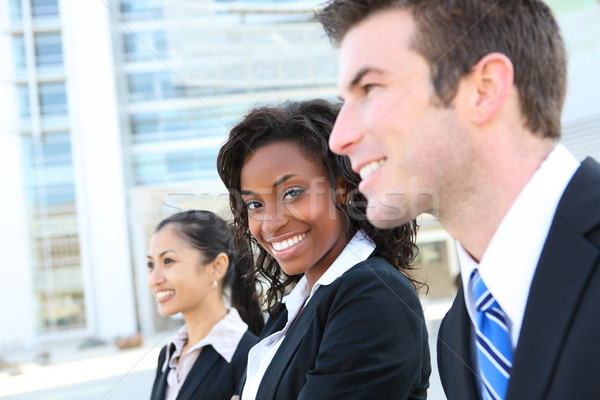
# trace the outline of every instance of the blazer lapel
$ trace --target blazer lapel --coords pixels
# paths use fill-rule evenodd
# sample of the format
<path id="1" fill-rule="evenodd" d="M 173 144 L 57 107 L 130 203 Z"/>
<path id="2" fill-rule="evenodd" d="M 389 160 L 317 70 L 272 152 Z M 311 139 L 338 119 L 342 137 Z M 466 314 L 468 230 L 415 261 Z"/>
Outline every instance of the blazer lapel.
<path id="1" fill-rule="evenodd" d="M 299 315 L 287 334 L 266 371 L 264 376 L 260 384 L 257 394 L 257 399 L 268 398 L 273 398 L 281 381 L 283 375 L 293 358 L 313 318 L 317 306 L 323 293 L 323 289 L 327 287 L 321 287 L 316 292 Z"/>
<path id="2" fill-rule="evenodd" d="M 450 398 L 476 399 L 480 396 L 475 379 L 476 379 L 476 374 L 471 364 L 472 356 L 472 336 L 471 321 L 465 305 L 463 289 L 462 284 L 457 293 L 455 300 L 444 321 L 443 331 L 438 338 L 438 362 L 440 366 L 440 373 L 443 367 L 445 387 Z"/>
<path id="3" fill-rule="evenodd" d="M 600 209 L 598 205 L 600 190 L 597 185 L 600 175 L 598 165 L 586 159 L 568 186 L 560 202 L 533 279 L 525 311 L 523 323 L 515 356 L 507 393 L 507 399 L 525 399 L 529 400 L 544 399 L 548 388 L 573 316 L 586 283 L 600 255 L 596 247 L 587 240 L 584 235 L 588 230 L 600 223 Z"/>
<path id="4" fill-rule="evenodd" d="M 151 400 L 164 400 L 167 383 L 167 376 L 169 372 L 169 368 L 167 364 L 167 367 L 165 371 L 160 373 L 160 375 L 157 379 L 153 387 L 151 396 Z M 166 346 L 161 351 L 159 358 L 158 364 L 157 368 L 159 368 L 162 372 L 162 367 L 164 363 L 166 355 Z"/>
<path id="5" fill-rule="evenodd" d="M 177 400 L 185 400 L 190 399 L 200 384 L 201 384 L 220 357 L 219 355 L 212 346 L 204 346 L 202 349 L 198 357 L 188 375 L 177 397 Z"/>

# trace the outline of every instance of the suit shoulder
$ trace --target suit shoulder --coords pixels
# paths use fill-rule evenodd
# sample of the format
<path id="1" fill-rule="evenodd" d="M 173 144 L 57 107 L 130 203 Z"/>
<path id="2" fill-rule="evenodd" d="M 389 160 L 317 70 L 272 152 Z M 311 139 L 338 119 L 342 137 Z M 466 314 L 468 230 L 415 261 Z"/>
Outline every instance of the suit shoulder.
<path id="1" fill-rule="evenodd" d="M 415 292 L 414 288 L 408 278 L 387 261 L 379 257 L 372 257 L 355 265 L 340 277 L 340 284 L 347 285 L 359 284 L 368 287 L 372 289 L 376 287 L 387 287 L 392 286 L 395 288 L 403 288 Z"/>
<path id="2" fill-rule="evenodd" d="M 399 305 L 401 304 L 415 310 L 422 310 L 421 304 L 416 291 L 406 276 L 404 275 L 388 262 L 381 258 L 377 257 L 372 257 L 362 262 L 358 263 L 336 280 L 335 291 L 335 296 L 338 297 L 349 299 L 362 297 L 366 304 L 370 304 L 375 307 L 395 304 Z"/>

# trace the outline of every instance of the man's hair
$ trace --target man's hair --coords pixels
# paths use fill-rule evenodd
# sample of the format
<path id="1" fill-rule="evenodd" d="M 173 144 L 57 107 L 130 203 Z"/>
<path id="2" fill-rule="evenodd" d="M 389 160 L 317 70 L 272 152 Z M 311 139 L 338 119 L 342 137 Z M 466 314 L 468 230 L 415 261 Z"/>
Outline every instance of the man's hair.
<path id="1" fill-rule="evenodd" d="M 334 44 L 339 44 L 352 28 L 375 14 L 394 9 L 407 10 L 414 18 L 416 29 L 415 35 L 411 40 L 412 49 L 424 56 L 430 65 L 436 103 L 449 108 L 457 91 L 460 79 L 469 74 L 473 66 L 485 55 L 494 52 L 502 53 L 512 61 L 514 68 L 514 82 L 518 90 L 521 112 L 529 129 L 544 136 L 558 140 L 561 135 L 560 118 L 566 90 L 567 58 L 559 27 L 549 7 L 540 0 L 332 0 L 316 15 Z"/>

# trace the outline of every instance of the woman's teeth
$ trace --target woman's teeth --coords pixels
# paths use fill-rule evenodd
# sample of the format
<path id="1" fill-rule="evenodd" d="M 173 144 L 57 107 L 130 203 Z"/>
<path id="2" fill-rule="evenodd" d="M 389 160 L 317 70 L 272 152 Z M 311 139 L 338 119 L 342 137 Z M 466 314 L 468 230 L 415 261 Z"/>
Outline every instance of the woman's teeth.
<path id="1" fill-rule="evenodd" d="M 159 300 L 167 296 L 175 294 L 173 290 L 165 290 L 163 291 L 156 292 L 156 296 Z"/>
<path id="2" fill-rule="evenodd" d="M 306 236 L 306 233 L 302 233 L 291 238 L 284 240 L 280 242 L 274 242 L 271 244 L 274 250 L 278 251 L 285 250 L 297 244 L 303 240 Z"/>

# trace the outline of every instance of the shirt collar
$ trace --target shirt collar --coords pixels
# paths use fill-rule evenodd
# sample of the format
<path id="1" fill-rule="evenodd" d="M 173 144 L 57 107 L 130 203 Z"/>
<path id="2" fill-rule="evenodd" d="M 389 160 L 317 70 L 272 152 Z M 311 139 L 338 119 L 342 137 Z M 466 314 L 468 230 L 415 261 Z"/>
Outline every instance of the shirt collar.
<path id="1" fill-rule="evenodd" d="M 477 268 L 484 282 L 507 315 L 512 325 L 511 336 L 513 348 L 516 348 L 530 288 L 532 280 L 558 204 L 566 187 L 580 164 L 563 145 L 557 145 L 527 183 L 501 222 L 484 253 L 480 263 L 476 263 L 460 244 L 457 244 L 466 304 L 470 314 L 473 319 L 472 298 L 469 288 L 469 279 L 473 269 Z"/>
<path id="2" fill-rule="evenodd" d="M 189 353 L 210 344 L 229 364 L 233 356 L 242 337 L 248 328 L 247 324 L 240 317 L 238 311 L 234 308 L 230 308 L 226 316 L 217 323 L 206 336 L 187 351 Z M 174 367 L 174 359 L 180 356 L 183 349 L 188 339 L 188 329 L 187 324 L 180 328 L 175 336 L 167 346 L 167 354 L 162 369 L 164 373 L 167 366 Z"/>
<path id="3" fill-rule="evenodd" d="M 288 311 L 288 319 L 297 314 L 302 306 L 310 300 L 319 287 L 329 285 L 355 265 L 367 259 L 373 252 L 375 248 L 374 242 L 360 229 L 345 247 L 337 258 L 325 272 L 317 281 L 311 290 L 305 276 L 303 276 L 292 291 L 281 300 L 285 304 Z"/>

